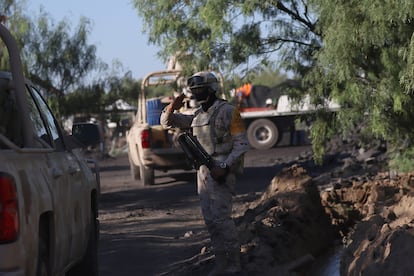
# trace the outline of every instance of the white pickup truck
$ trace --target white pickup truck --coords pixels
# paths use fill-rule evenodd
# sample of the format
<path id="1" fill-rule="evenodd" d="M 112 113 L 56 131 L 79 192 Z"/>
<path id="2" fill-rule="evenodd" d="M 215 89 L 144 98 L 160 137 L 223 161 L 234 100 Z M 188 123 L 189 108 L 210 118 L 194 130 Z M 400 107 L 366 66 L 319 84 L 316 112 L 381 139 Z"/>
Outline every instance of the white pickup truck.
<path id="1" fill-rule="evenodd" d="M 165 171 L 175 169 L 184 169 L 191 170 L 192 168 L 179 144 L 177 140 L 180 129 L 171 129 L 167 130 L 162 127 L 159 122 L 161 111 L 173 98 L 178 92 L 182 79 L 180 70 L 166 70 L 149 73 L 142 81 L 141 88 L 141 93 L 138 99 L 138 111 L 136 115 L 132 126 L 126 135 L 128 147 L 128 152 L 131 175 L 134 180 L 141 179 L 140 184 L 145 186 L 155 184 L 154 170 L 161 170 Z M 148 98 L 149 90 L 155 87 L 161 91 L 161 96 L 153 98 Z"/>
<path id="2" fill-rule="evenodd" d="M 97 248 L 99 234 L 98 201 L 100 192 L 98 168 L 92 159 L 89 163 L 83 155 L 75 136 L 83 137 L 92 144 L 98 143 L 101 138 L 96 125 L 90 124 L 78 124 L 72 130 L 73 136 L 66 135 L 37 88 L 29 81 L 24 78 L 17 43 L 6 27 L 0 23 L 0 35 L 9 53 L 11 72 L 0 72 L 0 275 L 14 276 L 83 275 L 98 275 Z M 89 166 L 95 166 L 94 174 Z"/>

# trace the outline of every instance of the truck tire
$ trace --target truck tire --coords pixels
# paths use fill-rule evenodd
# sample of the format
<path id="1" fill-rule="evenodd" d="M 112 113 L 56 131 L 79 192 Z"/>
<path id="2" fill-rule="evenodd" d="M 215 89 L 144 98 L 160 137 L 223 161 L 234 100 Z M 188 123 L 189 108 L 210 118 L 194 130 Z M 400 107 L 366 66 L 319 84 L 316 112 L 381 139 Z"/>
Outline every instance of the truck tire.
<path id="1" fill-rule="evenodd" d="M 133 181 L 138 180 L 139 180 L 141 176 L 140 174 L 140 170 L 139 166 L 136 166 L 131 158 L 128 153 L 130 169 L 130 173 Z"/>
<path id="2" fill-rule="evenodd" d="M 142 165 L 141 164 L 140 169 L 141 180 L 144 186 L 147 186 L 154 185 L 155 181 L 154 169 L 150 167 Z"/>
<path id="3" fill-rule="evenodd" d="M 247 131 L 247 137 L 250 144 L 253 148 L 261 150 L 269 149 L 273 147 L 277 142 L 279 138 L 279 132 L 277 126 L 271 121 L 267 119 L 259 119 L 254 121 L 248 126 Z"/>
<path id="4" fill-rule="evenodd" d="M 84 256 L 82 260 L 74 267 L 68 272 L 64 275 L 71 276 L 99 276 L 98 263 L 98 251 L 99 229 L 99 220 L 97 220 L 93 211 L 91 209 L 91 225 L 89 233 L 89 237 L 86 251 Z"/>

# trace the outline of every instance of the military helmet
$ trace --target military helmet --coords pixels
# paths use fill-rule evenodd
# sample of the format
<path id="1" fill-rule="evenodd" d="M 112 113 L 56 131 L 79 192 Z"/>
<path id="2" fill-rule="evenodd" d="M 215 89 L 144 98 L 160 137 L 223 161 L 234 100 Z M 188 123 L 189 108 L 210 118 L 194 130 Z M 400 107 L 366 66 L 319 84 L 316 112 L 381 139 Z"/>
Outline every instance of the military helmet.
<path id="1" fill-rule="evenodd" d="M 219 87 L 217 77 L 211 72 L 207 71 L 203 71 L 194 74 L 188 79 L 187 84 L 191 92 L 192 96 L 197 102 L 198 104 L 202 104 L 207 102 L 211 97 L 210 96 L 214 94 L 218 91 Z"/>
<path id="2" fill-rule="evenodd" d="M 190 89 L 191 90 L 204 87 L 208 87 L 211 91 L 212 92 L 217 92 L 219 88 L 218 80 L 214 73 L 207 71 L 204 71 L 193 74 L 188 80 L 187 83 Z"/>

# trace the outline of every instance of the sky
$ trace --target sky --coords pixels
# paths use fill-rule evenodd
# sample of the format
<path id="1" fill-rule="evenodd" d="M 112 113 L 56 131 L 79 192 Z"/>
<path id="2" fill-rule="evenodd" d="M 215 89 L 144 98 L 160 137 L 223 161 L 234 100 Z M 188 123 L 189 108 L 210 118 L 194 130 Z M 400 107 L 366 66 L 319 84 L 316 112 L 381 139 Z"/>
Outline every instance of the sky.
<path id="1" fill-rule="evenodd" d="M 156 53 L 160 49 L 153 45 L 149 45 L 147 35 L 142 33 L 142 20 L 138 17 L 136 9 L 132 5 L 130 0 L 72 0 L 68 1 L 46 0 L 29 0 L 27 3 L 29 10 L 38 15 L 41 7 L 50 14 L 54 21 L 58 22 L 64 19 L 69 21 L 72 32 L 77 26 L 81 16 L 87 17 L 92 21 L 88 44 L 95 44 L 97 48 L 97 56 L 111 67 L 113 61 L 118 60 L 123 64 L 125 71 L 130 70 L 134 78 L 141 79 L 150 72 L 166 69 L 166 64 L 157 57 Z"/>

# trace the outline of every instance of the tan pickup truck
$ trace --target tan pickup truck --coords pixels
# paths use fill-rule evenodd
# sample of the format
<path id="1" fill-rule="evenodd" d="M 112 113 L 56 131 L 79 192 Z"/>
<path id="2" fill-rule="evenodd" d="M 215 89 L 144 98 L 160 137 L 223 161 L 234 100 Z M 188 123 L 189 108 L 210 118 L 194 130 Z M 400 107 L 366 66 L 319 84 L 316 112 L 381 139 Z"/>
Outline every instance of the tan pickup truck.
<path id="1" fill-rule="evenodd" d="M 77 141 L 73 136 L 65 135 L 60 126 L 38 89 L 24 78 L 17 44 L 8 30 L 0 23 L 0 35 L 9 52 L 11 72 L 0 72 L 0 275 L 16 276 L 61 275 L 98 275 L 97 248 L 99 233 L 98 209 L 99 187 L 99 176 L 96 163 L 89 163 L 82 154 Z M 91 124 L 79 124 L 72 130 L 73 135 L 88 136 L 88 142 L 95 143 L 100 139 L 99 132 L 93 131 L 97 127 Z M 94 174 L 89 166 L 95 166 Z"/>
<path id="2" fill-rule="evenodd" d="M 159 118 L 162 110 L 167 104 L 171 102 L 175 94 L 180 93 L 179 89 L 182 85 L 181 71 L 177 70 L 167 70 L 163 71 L 157 71 L 149 74 L 143 79 L 141 87 L 141 93 L 138 99 L 138 111 L 135 117 L 134 122 L 127 134 L 128 152 L 131 174 L 134 180 L 141 179 L 140 184 L 145 185 L 154 185 L 155 181 L 154 170 L 161 170 L 165 171 L 175 169 L 182 169 L 191 170 L 191 166 L 188 162 L 177 140 L 180 129 L 172 129 L 166 130 L 160 125 Z M 162 96 L 151 98 L 147 96 L 151 88 L 161 91 Z M 190 112 L 192 109 L 188 103 L 188 110 L 182 110 Z"/>

